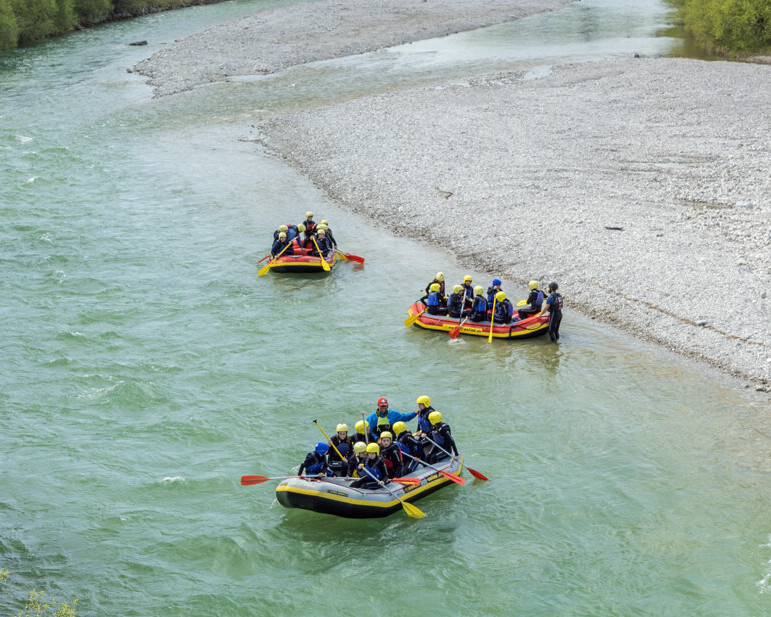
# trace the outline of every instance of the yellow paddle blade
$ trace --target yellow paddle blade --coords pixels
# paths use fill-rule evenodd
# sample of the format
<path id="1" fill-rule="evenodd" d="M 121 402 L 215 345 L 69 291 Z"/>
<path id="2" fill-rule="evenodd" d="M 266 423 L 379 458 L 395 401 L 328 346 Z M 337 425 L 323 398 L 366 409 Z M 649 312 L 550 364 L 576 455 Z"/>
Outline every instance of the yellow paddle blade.
<path id="1" fill-rule="evenodd" d="M 344 260 L 348 260 L 348 258 L 344 253 L 338 252 L 337 253 L 340 259 Z"/>
<path id="2" fill-rule="evenodd" d="M 273 262 L 270 262 L 264 266 L 259 270 L 258 275 L 259 276 L 261 277 L 268 273 L 271 267 L 272 263 Z"/>
<path id="3" fill-rule="evenodd" d="M 425 310 L 418 313 L 410 316 L 404 320 L 404 323 L 405 327 L 411 327 L 425 311 Z"/>
<path id="4" fill-rule="evenodd" d="M 402 501 L 403 508 L 406 514 L 414 518 L 423 518 L 427 515 L 423 511 L 408 502 Z"/>
<path id="5" fill-rule="evenodd" d="M 325 272 L 329 272 L 331 269 L 329 265 L 324 258 L 320 255 L 320 256 L 322 267 Z"/>
<path id="6" fill-rule="evenodd" d="M 520 300 L 519 302 L 518 300 L 517 306 L 522 306 L 527 304 L 527 300 Z"/>

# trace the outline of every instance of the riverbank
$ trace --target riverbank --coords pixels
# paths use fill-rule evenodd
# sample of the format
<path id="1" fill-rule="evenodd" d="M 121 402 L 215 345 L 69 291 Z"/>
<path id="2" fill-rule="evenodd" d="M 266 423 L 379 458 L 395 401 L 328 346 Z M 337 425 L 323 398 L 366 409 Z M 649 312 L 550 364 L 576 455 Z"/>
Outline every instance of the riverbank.
<path id="1" fill-rule="evenodd" d="M 292 66 L 322 60 L 357 54 L 406 43 L 443 36 L 514 20 L 543 11 L 554 10 L 570 4 L 571 0 L 453 0 L 381 0 L 371 3 L 354 0 L 321 0 L 262 12 L 240 20 L 218 26 L 174 43 L 136 66 L 137 72 L 148 77 L 157 97 L 179 93 L 201 85 L 223 81 L 230 77 L 273 73 Z"/>
<path id="2" fill-rule="evenodd" d="M 524 296 L 528 279 L 557 280 L 564 291 L 566 306 L 621 327 L 637 335 L 750 380 L 763 390 L 771 377 L 771 336 L 769 329 L 771 274 L 771 137 L 767 66 L 675 59 L 628 59 L 559 67 L 546 76 L 508 73 L 448 86 L 382 95 L 265 121 L 256 138 L 348 208 L 375 218 L 390 229 L 432 242 L 454 252 L 464 264 L 501 275 L 513 297 Z"/>

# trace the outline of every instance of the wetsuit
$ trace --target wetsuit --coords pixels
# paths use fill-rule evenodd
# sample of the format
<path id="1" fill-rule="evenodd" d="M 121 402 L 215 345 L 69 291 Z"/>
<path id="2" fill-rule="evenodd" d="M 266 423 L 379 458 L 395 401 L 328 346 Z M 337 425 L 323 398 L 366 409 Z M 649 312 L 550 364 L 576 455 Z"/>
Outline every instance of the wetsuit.
<path id="1" fill-rule="evenodd" d="M 316 237 L 316 243 L 315 244 L 311 243 L 313 247 L 310 253 L 311 255 L 318 256 L 318 251 L 316 250 L 316 246 L 317 243 L 319 249 L 324 257 L 326 258 L 332 250 L 332 245 L 330 241 L 327 237 Z"/>
<path id="2" fill-rule="evenodd" d="M 392 442 L 390 446 L 386 448 L 381 447 L 380 455 L 384 462 L 387 472 L 389 478 L 400 477 L 403 472 L 403 460 L 401 450 L 398 445 Z"/>
<path id="3" fill-rule="evenodd" d="M 431 405 L 423 410 L 418 412 L 418 431 L 419 431 L 430 436 L 433 427 L 428 419 L 429 414 L 436 410 Z M 425 459 L 428 453 L 433 446 L 426 438 L 416 438 L 418 441 L 418 451 L 417 456 L 425 461 Z"/>
<path id="4" fill-rule="evenodd" d="M 344 476 L 347 470 L 347 462 L 349 457 L 353 451 L 353 443 L 350 437 L 347 437 L 346 440 L 340 441 L 336 433 L 330 440 L 345 458 L 341 459 L 334 447 L 330 447 L 328 454 L 328 465 L 331 472 L 336 476 Z"/>
<path id="5" fill-rule="evenodd" d="M 307 219 L 303 222 L 306 229 L 305 234 L 308 239 L 311 235 L 315 235 L 316 229 L 316 223 L 311 220 Z"/>
<path id="6" fill-rule="evenodd" d="M 386 467 L 382 458 L 379 456 L 374 459 L 367 458 L 364 463 L 365 467 L 377 480 L 375 480 L 363 470 L 358 471 L 360 479 L 351 484 L 352 488 L 376 489 L 380 487 L 377 481 L 381 480 L 388 483 L 388 476 Z"/>
<path id="7" fill-rule="evenodd" d="M 418 458 L 423 454 L 423 448 L 419 439 L 414 436 L 409 430 L 404 430 L 397 438 L 397 444 L 404 454 Z M 404 462 L 404 467 L 407 472 L 413 471 L 417 466 L 418 462 L 408 457 Z"/>
<path id="8" fill-rule="evenodd" d="M 444 281 L 441 282 L 436 279 L 434 279 L 427 285 L 425 289 L 425 293 L 428 295 L 430 292 L 430 286 L 435 283 L 439 284 L 440 286 L 439 293 L 441 297 L 444 297 L 445 293 L 445 285 Z"/>
<path id="9" fill-rule="evenodd" d="M 366 443 L 368 442 L 368 437 L 363 434 L 359 433 L 355 433 L 352 438 L 352 441 L 354 444 L 360 441 Z"/>
<path id="10" fill-rule="evenodd" d="M 303 471 L 306 470 L 309 476 L 321 473 L 326 473 L 327 475 L 331 475 L 331 473 L 328 469 L 326 457 L 314 451 L 309 453 L 304 461 L 300 466 L 298 473 L 298 475 L 303 475 Z"/>
<path id="11" fill-rule="evenodd" d="M 452 293 L 449 298 L 448 305 L 448 316 L 455 318 L 460 318 L 462 314 L 463 300 L 463 295 L 460 293 Z"/>
<path id="12" fill-rule="evenodd" d="M 470 317 L 470 321 L 475 322 L 480 322 L 487 321 L 487 301 L 483 295 L 479 295 L 474 298 L 474 302 L 472 306 L 472 311 Z"/>
<path id="13" fill-rule="evenodd" d="M 507 299 L 496 303 L 494 322 L 500 324 L 506 324 L 510 323 L 514 312 L 512 303 Z"/>
<path id="14" fill-rule="evenodd" d="M 546 303 L 549 309 L 549 319 L 548 332 L 552 342 L 557 342 L 559 339 L 559 329 L 562 317 L 563 298 L 558 292 L 554 291 L 546 300 Z"/>
<path id="15" fill-rule="evenodd" d="M 272 244 L 271 254 L 274 258 L 284 250 L 283 255 L 293 255 L 294 248 L 292 244 L 286 241 L 277 240 Z M 291 245 L 285 251 L 284 249 L 287 245 L 287 244 Z"/>
<path id="16" fill-rule="evenodd" d="M 431 440 L 446 450 L 451 452 L 456 455 L 458 454 L 458 449 L 451 435 L 451 430 L 449 424 L 443 423 L 433 426 L 430 436 Z M 429 453 L 427 462 L 432 463 L 447 457 L 447 454 L 437 447 L 433 447 L 432 451 Z"/>
<path id="17" fill-rule="evenodd" d="M 367 457 L 365 452 L 362 456 L 357 456 L 354 452 L 348 459 L 348 465 L 346 473 L 346 477 L 361 477 L 358 471 L 358 465 L 365 463 Z"/>
<path id="18" fill-rule="evenodd" d="M 328 227 L 326 231 L 326 236 L 330 241 L 332 245 L 332 246 L 337 247 L 337 243 L 331 231 Z"/>
<path id="19" fill-rule="evenodd" d="M 521 319 L 524 319 L 533 315 L 541 312 L 544 298 L 544 294 L 541 290 L 535 289 L 530 291 L 530 293 L 527 299 L 527 306 L 524 307 L 518 310 L 518 314 Z"/>

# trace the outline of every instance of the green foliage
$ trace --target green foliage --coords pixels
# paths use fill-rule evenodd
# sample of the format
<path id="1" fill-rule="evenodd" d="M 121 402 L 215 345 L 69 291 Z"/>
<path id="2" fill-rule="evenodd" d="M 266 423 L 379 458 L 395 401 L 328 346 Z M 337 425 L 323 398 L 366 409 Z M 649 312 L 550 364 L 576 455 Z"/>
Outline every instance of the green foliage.
<path id="1" fill-rule="evenodd" d="M 688 32 L 692 34 L 697 43 L 708 50 L 727 52 L 733 54 L 745 54 L 771 47 L 771 0 L 671 0 L 678 10 Z"/>
<path id="2" fill-rule="evenodd" d="M 39 592 L 32 590 L 28 599 L 24 610 L 17 613 L 16 617 L 76 617 L 78 600 L 73 598 L 72 604 L 63 603 L 58 607 L 56 599 L 48 599 L 45 592 Z"/>
<path id="3" fill-rule="evenodd" d="M 0 0 L 0 51 L 4 51 L 12 49 L 16 47 L 18 40 L 19 31 L 17 21 L 11 4 L 11 0 Z M 5 572 L 7 577 L 7 571 L 0 571 L 0 573 Z"/>
<path id="4" fill-rule="evenodd" d="M 105 19 L 113 10 L 113 4 L 112 0 L 75 0 L 75 11 L 79 22 L 84 23 L 93 23 Z"/>

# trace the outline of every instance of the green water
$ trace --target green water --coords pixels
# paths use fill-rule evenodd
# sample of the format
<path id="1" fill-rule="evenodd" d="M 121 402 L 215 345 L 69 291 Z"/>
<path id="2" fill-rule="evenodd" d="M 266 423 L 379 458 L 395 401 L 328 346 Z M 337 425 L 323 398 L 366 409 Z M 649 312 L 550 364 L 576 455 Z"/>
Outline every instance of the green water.
<path id="1" fill-rule="evenodd" d="M 0 566 L 12 574 L 0 587 L 0 614 L 15 614 L 33 586 L 61 599 L 80 597 L 80 614 L 91 616 L 340 615 L 363 611 L 373 615 L 625 615 L 761 616 L 770 611 L 771 545 L 768 410 L 711 371 L 573 314 L 568 307 L 559 348 L 541 339 L 511 345 L 405 329 L 406 306 L 439 268 L 454 281 L 467 271 L 448 255 L 390 233 L 331 204 L 304 179 L 239 138 L 264 114 L 504 67 L 532 67 L 625 53 L 619 42 L 632 38 L 664 53 L 667 40 L 653 37 L 665 14 L 657 3 L 610 3 L 597 0 L 511 25 L 293 70 L 277 77 L 227 84 L 156 102 L 129 67 L 152 51 L 124 44 L 145 37 L 152 47 L 267 4 L 235 2 L 158 15 L 100 28 L 0 57 L 0 514 Z M 283 475 L 296 466 L 319 436 L 313 418 L 330 430 L 339 421 L 353 422 L 383 394 L 395 409 L 411 411 L 419 394 L 428 394 L 449 421 L 468 463 L 492 479 L 443 490 L 417 504 L 428 516 L 418 522 L 401 514 L 380 520 L 352 521 L 280 508 L 270 484 L 241 488 L 241 474 Z M 368 259 L 364 269 L 343 262 L 330 278 L 255 276 L 272 228 L 309 210 L 329 220 L 342 247 Z M 471 272 L 484 285 L 494 273 Z"/>

